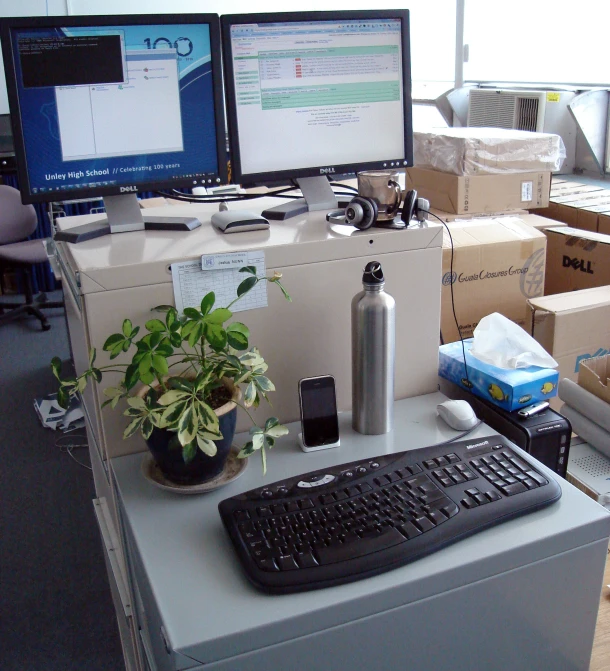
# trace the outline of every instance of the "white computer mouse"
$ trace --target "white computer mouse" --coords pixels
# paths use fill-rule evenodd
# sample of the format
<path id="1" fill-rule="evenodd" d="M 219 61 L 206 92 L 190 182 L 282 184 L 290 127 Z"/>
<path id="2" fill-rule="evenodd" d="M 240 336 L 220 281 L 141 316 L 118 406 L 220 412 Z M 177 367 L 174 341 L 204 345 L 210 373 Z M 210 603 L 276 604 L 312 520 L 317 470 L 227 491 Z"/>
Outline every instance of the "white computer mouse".
<path id="1" fill-rule="evenodd" d="M 464 431 L 474 427 L 479 421 L 470 404 L 464 400 L 447 400 L 437 406 L 438 415 L 444 420 L 447 425 L 456 430 L 460 431 Z"/>

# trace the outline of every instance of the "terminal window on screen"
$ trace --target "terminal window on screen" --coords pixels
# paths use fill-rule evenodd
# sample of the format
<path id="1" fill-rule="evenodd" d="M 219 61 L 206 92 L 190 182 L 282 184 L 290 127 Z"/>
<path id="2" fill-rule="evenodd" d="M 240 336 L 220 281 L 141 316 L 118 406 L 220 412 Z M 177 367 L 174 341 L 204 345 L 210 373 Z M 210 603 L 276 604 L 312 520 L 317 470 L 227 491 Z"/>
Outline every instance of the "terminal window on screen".
<path id="1" fill-rule="evenodd" d="M 372 161 L 390 157 L 401 157 L 403 152 L 403 101 L 400 20 L 382 22 L 365 22 L 361 24 L 273 24 L 232 28 L 233 63 L 242 165 L 243 171 L 252 173 L 319 165 Z M 262 138 L 273 138 L 273 145 L 283 149 L 281 155 L 259 150 Z M 388 134 L 388 128 L 396 131 Z"/>
<path id="2" fill-rule="evenodd" d="M 183 151 L 183 140 L 177 54 L 175 49 L 157 49 L 153 50 L 130 50 L 126 53 L 127 75 L 126 82 L 107 83 L 84 86 L 56 87 L 55 92 L 63 161 L 84 159 Z"/>

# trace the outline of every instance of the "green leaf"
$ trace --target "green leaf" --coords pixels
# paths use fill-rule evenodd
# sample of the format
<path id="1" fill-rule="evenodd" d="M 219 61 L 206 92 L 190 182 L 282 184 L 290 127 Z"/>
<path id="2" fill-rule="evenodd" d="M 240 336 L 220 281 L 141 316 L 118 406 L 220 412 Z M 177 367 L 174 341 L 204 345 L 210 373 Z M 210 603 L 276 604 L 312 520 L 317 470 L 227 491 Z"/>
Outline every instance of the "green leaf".
<path id="1" fill-rule="evenodd" d="M 181 402 L 177 402 L 168 406 L 161 416 L 161 423 L 167 426 L 171 427 L 175 427 L 187 405 L 186 401 Z"/>
<path id="2" fill-rule="evenodd" d="M 165 357 L 155 353 L 152 357 L 152 364 L 154 369 L 159 376 L 165 376 L 168 372 L 168 365 L 167 361 Z"/>
<path id="3" fill-rule="evenodd" d="M 158 319 L 154 319 L 146 322 L 145 325 L 146 329 L 151 332 L 160 331 L 166 331 L 166 326 L 162 321 Z"/>
<path id="4" fill-rule="evenodd" d="M 239 285 L 237 289 L 237 296 L 240 297 L 247 293 L 255 286 L 258 281 L 256 277 L 249 277 L 242 281 Z"/>
<path id="5" fill-rule="evenodd" d="M 145 409 L 141 408 L 127 407 L 122 414 L 128 417 L 143 417 L 145 412 Z"/>
<path id="6" fill-rule="evenodd" d="M 141 432 L 144 438 L 148 439 L 152 433 L 154 425 L 150 417 L 146 417 L 143 421 L 141 427 Z"/>
<path id="7" fill-rule="evenodd" d="M 142 422 L 142 418 L 140 417 L 135 419 L 128 425 L 123 434 L 123 438 L 128 438 L 136 433 L 140 426 Z"/>
<path id="8" fill-rule="evenodd" d="M 121 334 L 113 334 L 107 338 L 103 346 L 103 350 L 107 351 L 113 349 L 116 344 L 120 343 L 122 348 L 122 344 L 126 338 Z"/>
<path id="9" fill-rule="evenodd" d="M 140 378 L 143 383 L 149 385 L 153 383 L 155 381 L 156 377 L 152 369 L 150 369 L 150 370 L 144 373 L 140 372 Z"/>
<path id="10" fill-rule="evenodd" d="M 131 320 L 127 319 L 124 319 L 122 327 L 122 331 L 125 337 L 129 337 L 132 333 L 133 327 Z"/>
<path id="11" fill-rule="evenodd" d="M 151 311 L 166 312 L 176 309 L 173 306 L 169 305 L 160 305 L 151 309 Z"/>
<path id="12" fill-rule="evenodd" d="M 263 475 L 267 474 L 266 473 L 266 453 L 264 445 L 261 449 L 261 455 L 262 463 Z"/>
<path id="13" fill-rule="evenodd" d="M 96 357 L 96 349 L 94 348 L 93 347 L 90 351 L 89 362 L 89 366 L 92 367 L 95 361 Z"/>
<path id="14" fill-rule="evenodd" d="M 282 285 L 278 279 L 274 282 L 278 285 L 284 296 L 289 302 L 293 302 L 290 296 L 287 292 L 283 285 Z"/>
<path id="15" fill-rule="evenodd" d="M 248 385 L 244 394 L 244 405 L 249 408 L 254 402 L 256 397 L 257 391 L 255 386 L 253 382 L 250 382 Z"/>
<path id="16" fill-rule="evenodd" d="M 170 338 L 170 342 L 173 347 L 180 347 L 182 341 L 182 337 L 180 333 L 176 331 L 171 333 Z"/>
<path id="17" fill-rule="evenodd" d="M 215 456 L 217 452 L 217 446 L 213 441 L 208 439 L 204 437 L 197 433 L 196 441 L 199 448 L 203 452 L 207 455 L 211 457 Z"/>
<path id="18" fill-rule="evenodd" d="M 246 267 L 242 267 L 239 271 L 240 272 L 248 273 L 253 275 L 256 276 L 257 272 L 256 267 L 254 266 L 244 266 Z"/>
<path id="19" fill-rule="evenodd" d="M 187 464 L 191 462 L 197 453 L 197 447 L 194 440 L 182 446 L 182 455 L 184 463 Z"/>
<path id="20" fill-rule="evenodd" d="M 195 320 L 199 320 L 201 316 L 200 312 L 196 309 L 194 308 L 188 307 L 183 310 L 185 316 L 191 319 Z"/>
<path id="21" fill-rule="evenodd" d="M 62 408 L 67 409 L 70 403 L 70 397 L 68 392 L 65 387 L 59 387 L 57 394 L 57 399 L 58 403 Z"/>
<path id="22" fill-rule="evenodd" d="M 278 438 L 289 433 L 288 428 L 278 423 L 277 425 L 265 431 L 265 434 L 273 438 Z"/>
<path id="23" fill-rule="evenodd" d="M 168 357 L 172 355 L 174 351 L 169 340 L 166 338 L 155 348 L 155 353 L 164 357 Z"/>
<path id="24" fill-rule="evenodd" d="M 271 381 L 266 377 L 261 375 L 257 375 L 254 379 L 255 383 L 260 390 L 264 392 L 274 391 L 275 387 Z"/>
<path id="25" fill-rule="evenodd" d="M 191 347 L 194 347 L 196 343 L 200 341 L 204 331 L 204 327 L 202 323 L 198 322 L 195 327 L 192 331 L 187 339 L 187 341 Z"/>
<path id="26" fill-rule="evenodd" d="M 194 387 L 193 383 L 189 380 L 185 378 L 181 377 L 172 377 L 168 379 L 167 383 L 170 388 L 180 390 L 185 392 L 192 393 Z"/>
<path id="27" fill-rule="evenodd" d="M 172 329 L 173 326 L 177 326 L 177 313 L 175 309 L 174 308 L 170 308 L 167 312 L 166 319 L 166 325 L 168 329 Z"/>
<path id="28" fill-rule="evenodd" d="M 206 323 L 218 324 L 222 324 L 226 321 L 232 316 L 232 312 L 226 308 L 218 308 L 206 316 Z"/>
<path id="29" fill-rule="evenodd" d="M 102 372 L 97 368 L 93 368 L 92 367 L 91 372 L 92 375 L 98 384 L 102 381 Z"/>
<path id="30" fill-rule="evenodd" d="M 141 379 L 144 381 L 144 376 L 147 375 L 152 367 L 152 354 L 145 354 L 142 358 L 138 366 Z"/>
<path id="31" fill-rule="evenodd" d="M 179 421 L 178 426 L 178 439 L 183 446 L 190 442 L 195 438 L 198 428 L 197 415 L 192 406 L 186 408 Z"/>
<path id="32" fill-rule="evenodd" d="M 201 302 L 200 311 L 201 309 L 201 314 L 205 316 L 209 313 L 215 302 L 215 292 L 210 292 L 205 295 Z"/>
<path id="33" fill-rule="evenodd" d="M 253 446 L 254 450 L 258 450 L 262 448 L 263 446 L 264 441 L 264 437 L 263 433 L 255 433 L 252 438 Z"/>
<path id="34" fill-rule="evenodd" d="M 240 331 L 230 329 L 231 324 L 226 330 L 227 340 L 229 345 L 236 350 L 241 351 L 247 350 L 248 346 L 248 336 Z"/>
<path id="35" fill-rule="evenodd" d="M 146 409 L 146 404 L 144 399 L 138 396 L 134 396 L 127 398 L 127 403 L 131 408 Z"/>
<path id="36" fill-rule="evenodd" d="M 187 399 L 190 395 L 189 393 L 181 390 L 173 389 L 163 394 L 158 400 L 158 403 L 163 406 L 168 406 L 178 401 Z"/>
<path id="37" fill-rule="evenodd" d="M 129 390 L 133 388 L 137 383 L 139 379 L 139 369 L 138 365 L 132 364 L 127 367 L 124 380 L 126 389 Z"/>
<path id="38" fill-rule="evenodd" d="M 266 433 L 271 429 L 276 426 L 280 424 L 278 418 L 275 417 L 271 417 L 267 419 L 265 424 L 264 431 Z"/>
<path id="39" fill-rule="evenodd" d="M 215 324 L 206 323 L 204 329 L 205 335 L 211 347 L 216 350 L 221 350 L 227 345 L 227 336 L 226 332 L 222 326 Z"/>
<path id="40" fill-rule="evenodd" d="M 87 385 L 87 380 L 85 376 L 78 378 L 78 383 L 77 385 L 78 391 L 82 393 L 85 389 Z"/>
<path id="41" fill-rule="evenodd" d="M 254 453 L 254 449 L 252 441 L 250 441 L 243 446 L 243 447 L 238 454 L 238 458 L 246 458 L 253 454 Z"/>
<path id="42" fill-rule="evenodd" d="M 51 365 L 52 371 L 55 377 L 59 380 L 60 380 L 60 375 L 62 363 L 60 358 L 58 357 L 53 357 L 51 361 Z"/>

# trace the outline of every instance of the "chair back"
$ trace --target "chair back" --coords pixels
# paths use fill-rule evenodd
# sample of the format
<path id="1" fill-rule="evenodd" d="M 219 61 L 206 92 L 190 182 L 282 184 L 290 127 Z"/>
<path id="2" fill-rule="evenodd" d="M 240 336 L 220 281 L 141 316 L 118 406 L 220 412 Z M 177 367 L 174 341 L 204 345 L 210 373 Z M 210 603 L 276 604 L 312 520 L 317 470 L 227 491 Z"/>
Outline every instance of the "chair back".
<path id="1" fill-rule="evenodd" d="M 36 211 L 33 205 L 24 205 L 21 200 L 21 195 L 19 190 L 7 185 L 0 185 L 0 245 L 21 241 L 26 239 L 36 230 L 38 223 L 38 219 Z"/>

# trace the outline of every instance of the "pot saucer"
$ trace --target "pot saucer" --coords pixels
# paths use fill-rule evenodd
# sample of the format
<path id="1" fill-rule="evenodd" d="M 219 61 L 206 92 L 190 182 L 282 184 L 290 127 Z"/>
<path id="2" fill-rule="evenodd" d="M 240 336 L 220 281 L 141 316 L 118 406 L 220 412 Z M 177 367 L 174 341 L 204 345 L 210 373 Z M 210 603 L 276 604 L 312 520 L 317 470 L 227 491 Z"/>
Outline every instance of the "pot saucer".
<path id="1" fill-rule="evenodd" d="M 153 485 L 159 488 L 179 494 L 197 494 L 204 493 L 215 490 L 230 483 L 240 477 L 246 470 L 248 463 L 248 459 L 237 459 L 238 449 L 232 448 L 223 470 L 220 474 L 208 481 L 194 485 L 184 485 L 173 483 L 166 478 L 158 467 L 151 454 L 146 454 L 142 462 L 141 470 L 144 477 Z"/>

